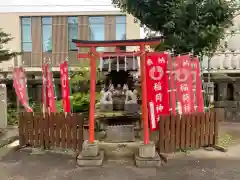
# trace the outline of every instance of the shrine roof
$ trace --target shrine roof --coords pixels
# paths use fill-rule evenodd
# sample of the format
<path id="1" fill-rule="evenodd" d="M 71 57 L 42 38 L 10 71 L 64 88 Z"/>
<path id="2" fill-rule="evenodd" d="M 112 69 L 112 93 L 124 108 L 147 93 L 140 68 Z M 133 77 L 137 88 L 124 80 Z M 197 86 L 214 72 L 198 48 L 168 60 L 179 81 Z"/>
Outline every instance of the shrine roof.
<path id="1" fill-rule="evenodd" d="M 85 45 L 90 44 L 97 44 L 95 45 L 104 44 L 119 44 L 124 45 L 126 43 L 147 43 L 145 44 L 149 43 L 152 44 L 150 43 L 157 42 L 163 40 L 163 37 L 161 36 L 157 36 L 159 37 L 155 37 L 140 39 L 135 39 L 119 40 L 110 40 L 96 41 L 86 40 L 72 39 L 73 44 L 74 43 L 87 44 Z"/>

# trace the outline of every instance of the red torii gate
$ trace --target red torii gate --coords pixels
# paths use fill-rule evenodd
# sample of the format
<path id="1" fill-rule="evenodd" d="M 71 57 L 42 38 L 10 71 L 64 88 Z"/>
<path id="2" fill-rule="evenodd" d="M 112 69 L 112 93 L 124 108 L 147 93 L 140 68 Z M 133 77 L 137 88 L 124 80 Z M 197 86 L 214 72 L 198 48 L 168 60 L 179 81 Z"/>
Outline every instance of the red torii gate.
<path id="1" fill-rule="evenodd" d="M 156 37 L 152 38 L 140 39 L 122 40 L 102 41 L 93 41 L 81 40 L 73 39 L 72 42 L 75 43 L 78 48 L 90 48 L 90 53 L 82 53 L 78 52 L 77 58 L 89 58 L 90 60 L 90 99 L 89 122 L 89 143 L 94 143 L 94 129 L 95 123 L 94 119 L 95 113 L 95 106 L 96 74 L 96 59 L 101 57 L 124 56 L 140 56 L 141 83 L 142 105 L 142 117 L 144 124 L 144 144 L 149 144 L 148 110 L 147 105 L 147 90 L 146 86 L 145 65 L 145 46 L 150 45 L 159 44 L 162 39 L 161 37 Z M 139 46 L 139 51 L 133 52 L 128 52 L 119 50 L 121 46 Z M 115 52 L 97 52 L 96 49 L 98 47 L 114 47 L 116 48 Z"/>

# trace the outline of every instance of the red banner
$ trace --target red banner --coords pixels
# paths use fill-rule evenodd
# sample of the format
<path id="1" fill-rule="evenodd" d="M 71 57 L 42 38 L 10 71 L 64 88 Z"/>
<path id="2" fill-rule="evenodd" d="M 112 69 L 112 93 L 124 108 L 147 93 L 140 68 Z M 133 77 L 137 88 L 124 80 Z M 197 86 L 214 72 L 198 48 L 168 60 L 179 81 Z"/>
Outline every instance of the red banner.
<path id="1" fill-rule="evenodd" d="M 54 86 L 52 78 L 52 73 L 50 69 L 50 65 L 47 63 L 42 65 L 42 77 L 43 81 L 42 90 L 42 96 L 44 107 L 45 108 L 50 112 L 57 112 L 56 103 L 55 99 Z"/>
<path id="2" fill-rule="evenodd" d="M 168 54 L 160 53 L 155 53 L 151 55 L 151 53 L 149 53 L 146 57 L 146 84 L 147 88 L 148 106 L 148 111 L 150 119 L 150 129 L 153 130 L 157 130 L 158 128 L 159 115 L 167 115 L 170 113 L 169 106 L 168 84 L 167 67 Z"/>
<path id="3" fill-rule="evenodd" d="M 202 89 L 202 84 L 200 68 L 200 63 L 198 58 L 196 57 L 192 60 L 193 74 L 193 82 L 195 85 L 195 89 L 194 104 L 197 108 L 196 109 L 197 112 L 204 112 L 204 101 Z"/>
<path id="4" fill-rule="evenodd" d="M 71 112 L 70 94 L 70 87 L 68 72 L 68 63 L 69 62 L 65 61 L 64 62 L 60 64 L 60 75 L 62 91 L 62 100 L 64 112 Z"/>
<path id="5" fill-rule="evenodd" d="M 46 71 L 47 67 L 46 69 L 47 65 L 46 67 L 47 64 L 43 64 L 42 67 L 42 102 L 44 106 L 43 109 L 44 107 L 45 113 L 48 106 L 47 97 L 47 93 L 46 78 Z"/>
<path id="6" fill-rule="evenodd" d="M 175 66 L 176 67 L 175 74 L 176 82 L 177 98 L 179 102 L 178 105 L 178 109 L 180 114 L 186 114 L 194 112 L 193 101 L 193 93 L 192 88 L 193 90 L 192 81 L 192 70 L 190 58 L 190 55 L 183 55 L 185 56 L 180 56 L 176 57 Z"/>
<path id="7" fill-rule="evenodd" d="M 55 95 L 54 89 L 53 76 L 50 68 L 50 64 L 46 64 L 46 91 L 47 99 L 46 97 L 48 106 L 50 112 L 57 112 L 56 104 Z"/>
<path id="8" fill-rule="evenodd" d="M 24 70 L 22 67 L 16 67 L 18 68 L 14 68 L 13 73 L 13 85 L 18 98 L 24 107 L 27 112 L 33 112 L 33 111 L 29 105 L 28 100 L 27 90 L 26 77 Z"/>

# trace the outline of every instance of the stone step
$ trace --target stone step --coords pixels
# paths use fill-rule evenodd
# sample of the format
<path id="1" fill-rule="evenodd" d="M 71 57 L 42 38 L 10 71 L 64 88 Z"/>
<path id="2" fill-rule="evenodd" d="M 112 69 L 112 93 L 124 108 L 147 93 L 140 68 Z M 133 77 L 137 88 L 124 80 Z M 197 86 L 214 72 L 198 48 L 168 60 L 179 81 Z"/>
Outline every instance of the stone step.
<path id="1" fill-rule="evenodd" d="M 161 161 L 160 157 L 156 151 L 155 152 L 155 147 L 154 143 L 149 144 L 145 145 L 139 140 L 140 141 L 121 143 L 113 143 L 101 141 L 96 141 L 92 143 L 88 143 L 86 140 L 83 144 L 82 152 L 78 155 L 77 160 L 77 164 L 80 166 L 99 166 L 103 165 L 103 163 L 107 161 L 108 163 L 111 162 L 125 164 L 127 163 L 134 164 L 139 167 L 158 167 L 161 165 Z"/>
<path id="2" fill-rule="evenodd" d="M 115 143 L 100 141 L 99 144 L 99 148 L 105 152 L 106 156 L 110 158 L 110 159 L 114 159 L 118 158 L 127 157 L 129 158 L 133 157 L 134 153 L 137 152 L 138 149 L 140 145 L 140 140 L 136 140 L 138 141 L 132 142 Z"/>
<path id="3" fill-rule="evenodd" d="M 118 164 L 127 166 L 131 165 L 129 166 L 134 166 L 135 164 L 134 157 L 111 157 L 105 156 L 104 163 L 105 165 L 109 165 L 110 166 L 114 164 Z"/>

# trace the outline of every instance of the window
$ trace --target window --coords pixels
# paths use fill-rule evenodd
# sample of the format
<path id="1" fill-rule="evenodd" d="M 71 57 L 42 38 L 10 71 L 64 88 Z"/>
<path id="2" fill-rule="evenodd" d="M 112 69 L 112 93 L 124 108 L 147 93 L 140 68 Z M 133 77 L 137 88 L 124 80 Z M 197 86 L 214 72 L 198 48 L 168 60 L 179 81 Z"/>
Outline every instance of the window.
<path id="1" fill-rule="evenodd" d="M 90 40 L 94 40 L 99 41 L 106 39 L 105 38 L 104 30 L 105 32 L 104 25 L 104 17 L 99 16 L 95 16 L 93 17 L 89 17 L 89 21 L 90 33 Z M 97 51 L 104 51 L 104 47 L 99 47 L 98 46 Z"/>
<path id="2" fill-rule="evenodd" d="M 52 17 L 43 17 L 42 20 L 42 44 L 43 52 L 52 52 Z"/>
<path id="3" fill-rule="evenodd" d="M 116 16 L 116 40 L 125 40 L 126 38 L 126 16 Z"/>
<path id="4" fill-rule="evenodd" d="M 78 18 L 76 17 L 68 17 L 68 37 L 69 51 L 73 51 L 77 50 L 76 44 L 74 43 L 72 43 L 72 39 L 77 39 L 78 35 Z"/>
<path id="5" fill-rule="evenodd" d="M 31 52 L 32 50 L 32 44 L 31 27 L 31 18 L 29 17 L 24 17 L 22 18 L 21 19 L 21 37 L 22 51 L 25 52 Z"/>

